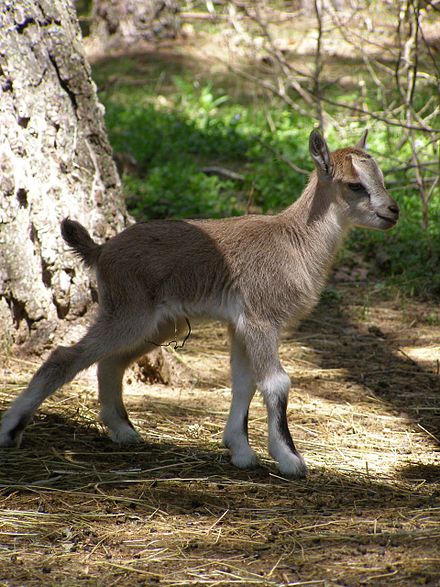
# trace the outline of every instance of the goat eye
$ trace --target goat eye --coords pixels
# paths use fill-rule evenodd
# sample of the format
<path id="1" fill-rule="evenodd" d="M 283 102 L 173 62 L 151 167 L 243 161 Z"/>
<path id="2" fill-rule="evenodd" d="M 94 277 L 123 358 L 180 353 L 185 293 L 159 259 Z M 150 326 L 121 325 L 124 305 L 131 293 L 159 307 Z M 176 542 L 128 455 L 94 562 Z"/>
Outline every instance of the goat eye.
<path id="1" fill-rule="evenodd" d="M 364 186 L 360 183 L 348 183 L 348 187 L 353 191 L 359 191 L 364 190 Z"/>

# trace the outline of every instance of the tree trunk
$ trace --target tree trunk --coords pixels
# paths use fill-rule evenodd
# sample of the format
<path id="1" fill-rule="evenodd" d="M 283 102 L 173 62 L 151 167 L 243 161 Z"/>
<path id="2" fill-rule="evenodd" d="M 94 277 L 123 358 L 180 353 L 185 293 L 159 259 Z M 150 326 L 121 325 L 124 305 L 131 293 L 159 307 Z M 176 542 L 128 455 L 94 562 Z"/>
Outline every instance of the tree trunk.
<path id="1" fill-rule="evenodd" d="M 90 36 L 95 47 L 120 49 L 141 41 L 155 41 L 159 39 L 176 38 L 180 26 L 178 17 L 179 7 L 177 0 L 93 0 L 93 12 Z"/>
<path id="2" fill-rule="evenodd" d="M 3 348 L 16 344 L 25 344 L 27 350 L 40 350 L 51 343 L 69 323 L 85 313 L 93 298 L 95 291 L 90 273 L 68 252 L 60 235 L 59 224 L 63 217 L 70 216 L 81 221 L 100 242 L 126 225 L 127 215 L 103 120 L 103 107 L 98 103 L 89 65 L 84 56 L 76 14 L 69 0 L 10 0 L 0 3 L 0 324 Z"/>

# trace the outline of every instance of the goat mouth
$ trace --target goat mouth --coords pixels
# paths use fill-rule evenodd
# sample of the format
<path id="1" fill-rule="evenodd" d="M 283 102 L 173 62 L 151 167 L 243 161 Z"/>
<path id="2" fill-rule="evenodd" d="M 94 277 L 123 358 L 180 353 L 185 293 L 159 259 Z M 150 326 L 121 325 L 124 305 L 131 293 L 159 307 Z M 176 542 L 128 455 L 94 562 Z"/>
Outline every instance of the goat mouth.
<path id="1" fill-rule="evenodd" d="M 388 223 L 390 228 L 391 227 L 394 226 L 397 222 L 397 216 L 396 218 L 392 218 L 385 216 L 382 215 L 376 212 L 376 216 L 382 220 Z"/>

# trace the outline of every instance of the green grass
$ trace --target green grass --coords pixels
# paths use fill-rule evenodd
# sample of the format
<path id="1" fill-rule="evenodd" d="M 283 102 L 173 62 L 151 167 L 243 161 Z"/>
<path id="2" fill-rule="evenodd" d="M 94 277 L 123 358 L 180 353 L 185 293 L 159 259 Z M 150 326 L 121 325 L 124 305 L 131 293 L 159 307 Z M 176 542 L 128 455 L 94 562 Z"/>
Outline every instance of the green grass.
<path id="1" fill-rule="evenodd" d="M 151 218 L 218 217 L 245 213 L 250 204 L 264 212 L 274 212 L 288 205 L 298 197 L 308 178 L 290 168 L 282 158 L 287 158 L 303 169 L 312 168 L 307 150 L 308 136 L 315 121 L 287 110 L 285 106 L 265 96 L 237 92 L 236 82 L 215 78 L 182 58 L 164 62 L 158 56 L 114 59 L 95 66 L 95 78 L 102 89 L 99 96 L 106 108 L 106 121 L 113 150 L 133 155 L 139 164 L 137 171 L 124 175 L 123 183 L 130 212 L 139 220 Z M 378 251 L 386 251 L 387 262 L 377 277 L 385 290 L 396 287 L 409 295 L 440 296 L 440 198 L 438 194 L 431 201 L 429 229 L 421 229 L 422 207 L 420 197 L 415 188 L 406 186 L 414 175 L 411 171 L 395 171 L 399 160 L 407 160 L 410 155 L 408 143 L 397 149 L 402 130 L 376 123 L 370 134 L 369 148 L 386 172 L 386 180 L 396 188 L 392 191 L 403 211 L 397 228 L 389 233 L 354 230 L 343 255 L 361 251 L 373 259 Z M 328 128 L 326 135 L 330 146 L 337 147 L 357 140 L 364 129 L 360 122 L 346 122 L 344 138 L 335 128 Z M 235 181 L 207 175 L 201 169 L 208 165 L 221 166 L 240 173 L 244 179 Z M 344 95 L 334 95 L 335 89 L 330 87 L 328 95 L 341 101 L 353 100 L 356 95 L 348 90 Z M 425 158 L 435 158 L 435 145 L 427 145 L 422 152 Z M 373 92 L 368 106 L 373 109 L 379 105 Z M 426 139 L 421 135 L 417 140 L 422 144 Z"/>
<path id="2" fill-rule="evenodd" d="M 269 148 L 276 149 L 300 165 L 310 167 L 305 147 L 310 125 L 304 124 L 285 111 L 275 109 L 270 113 L 271 121 L 277 128 L 276 134 L 271 132 L 266 114 L 260 105 L 240 105 L 230 99 L 228 95 L 216 95 L 210 85 L 198 86 L 174 75 L 172 81 L 174 88 L 170 99 L 155 103 L 154 96 L 136 88 L 121 86 L 109 96 L 103 94 L 102 98 L 106 106 L 106 118 L 111 141 L 115 150 L 130 153 L 139 162 L 141 171 L 138 175 L 123 178 L 126 192 L 130 194 L 132 211 L 137 218 L 203 216 L 223 216 L 244 213 L 249 198 L 264 211 L 275 210 L 288 205 L 302 191 L 306 177 L 298 174 L 272 154 Z M 213 164 L 239 171 L 244 177 L 244 181 L 233 182 L 206 175 L 200 168 Z"/>

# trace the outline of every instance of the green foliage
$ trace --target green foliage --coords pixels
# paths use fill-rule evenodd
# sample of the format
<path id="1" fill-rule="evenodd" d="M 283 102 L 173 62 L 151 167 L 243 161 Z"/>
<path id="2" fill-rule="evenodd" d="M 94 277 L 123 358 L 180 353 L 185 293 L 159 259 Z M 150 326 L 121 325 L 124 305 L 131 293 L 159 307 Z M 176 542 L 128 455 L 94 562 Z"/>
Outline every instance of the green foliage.
<path id="1" fill-rule="evenodd" d="M 137 218 L 169 218 L 171 210 L 173 218 L 198 217 L 218 217 L 234 215 L 238 214 L 235 192 L 232 182 L 222 181 L 215 177 L 209 177 L 199 171 L 191 161 L 184 162 L 165 162 L 161 165 L 154 165 L 148 175 L 148 180 L 127 176 L 124 181 L 124 185 L 128 193 L 136 194 L 136 198 L 131 198 L 131 211 Z"/>
<path id="2" fill-rule="evenodd" d="M 270 115 L 277 131 L 271 132 L 267 122 L 267 113 L 259 106 L 246 106 L 233 103 L 226 94 L 216 96 L 210 84 L 200 86 L 175 75 L 172 79 L 175 91 L 171 98 L 161 96 L 156 100 L 146 93 L 144 85 L 140 90 L 127 85 L 100 96 L 106 106 L 106 120 L 114 151 L 132 154 L 140 164 L 141 174 L 124 176 L 124 185 L 132 212 L 137 218 L 201 216 L 225 216 L 244 212 L 250 193 L 254 204 L 264 211 L 275 210 L 288 205 L 300 194 L 305 182 L 305 176 L 299 175 L 272 153 L 279 152 L 296 163 L 310 166 L 306 153 L 309 125 L 305 126 L 290 113 L 274 108 Z M 244 181 L 233 181 L 208 176 L 200 170 L 205 165 L 220 165 L 244 175 Z"/>
<path id="3" fill-rule="evenodd" d="M 106 121 L 114 150 L 135 156 L 140 169 L 124 174 L 123 182 L 130 211 L 139 220 L 148 218 L 219 217 L 245 213 L 249 203 L 265 212 L 277 211 L 293 202 L 301 193 L 307 178 L 290 168 L 283 159 L 289 159 L 302 169 L 312 169 L 308 154 L 308 137 L 313 121 L 286 109 L 282 104 L 262 98 L 231 99 L 231 94 L 220 84 L 206 83 L 180 68 L 174 68 L 174 75 L 166 77 L 157 62 L 151 65 L 150 75 L 156 76 L 152 83 L 130 83 L 140 74 L 136 63 L 126 57 L 118 61 L 121 71 L 115 71 L 115 62 L 101 64 L 94 74 L 98 81 L 108 79 L 110 69 L 115 79 L 124 79 L 100 94 L 106 109 Z M 386 251 L 387 263 L 379 270 L 378 280 L 385 292 L 394 284 L 410 295 L 440 295 L 440 198 L 433 197 L 430 205 L 428 229 L 422 230 L 422 201 L 414 186 L 412 172 L 399 170 L 396 161 L 411 158 L 408 143 L 395 150 L 402 130 L 379 123 L 370 131 L 369 148 L 386 172 L 386 178 L 401 208 L 401 219 L 396 229 L 388 233 L 358 230 L 352 232 L 347 251 L 360 251 L 374 259 L 378 252 Z M 330 146 L 354 143 L 364 130 L 360 124 L 351 121 L 345 128 L 346 136 L 341 138 L 341 129 L 328 128 L 327 136 Z M 238 172 L 244 177 L 241 181 L 206 175 L 202 168 L 216 165 Z M 378 107 L 378 97 L 371 93 L 369 107 L 373 110 Z M 428 146 L 425 151 L 434 155 L 436 145 Z M 348 90 L 339 100 L 351 101 Z M 422 144 L 425 139 L 422 135 L 416 139 Z M 381 162 L 381 154 L 388 157 Z"/>
<path id="4" fill-rule="evenodd" d="M 423 297 L 430 296 L 440 296 L 440 198 L 433 199 L 430 206 L 430 223 L 426 229 L 422 229 L 422 209 L 419 196 L 415 190 L 407 190 L 397 195 L 401 211 L 401 219 L 393 231 L 386 233 L 362 230 L 352 231 L 349 245 L 353 249 L 374 257 L 378 251 L 385 251 L 389 259 L 385 267 L 387 280 L 390 285 L 397 286 L 411 296 L 415 295 Z"/>

